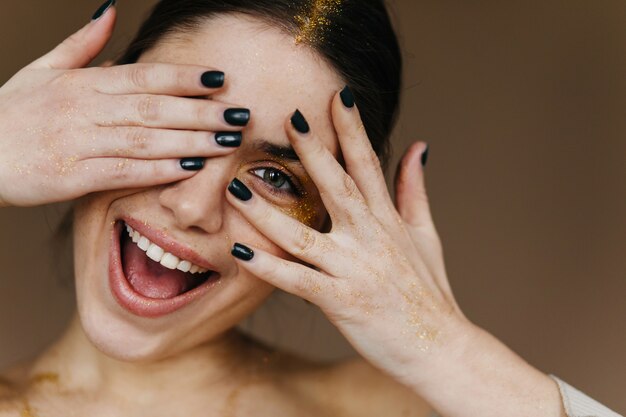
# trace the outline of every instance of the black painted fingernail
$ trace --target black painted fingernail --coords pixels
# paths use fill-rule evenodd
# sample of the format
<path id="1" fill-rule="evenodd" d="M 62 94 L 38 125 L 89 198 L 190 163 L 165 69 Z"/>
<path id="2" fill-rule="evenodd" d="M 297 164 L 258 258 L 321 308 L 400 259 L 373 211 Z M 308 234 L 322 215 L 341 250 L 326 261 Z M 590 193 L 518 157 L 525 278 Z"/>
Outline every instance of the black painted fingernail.
<path id="1" fill-rule="evenodd" d="M 233 247 L 231 254 L 237 258 L 245 261 L 249 261 L 253 259 L 254 255 L 254 252 L 249 248 L 241 244 L 237 243 L 233 246 Z"/>
<path id="2" fill-rule="evenodd" d="M 208 71 L 203 73 L 201 77 L 201 81 L 204 86 L 208 88 L 218 88 L 223 86 L 225 81 L 225 74 L 220 71 Z"/>
<path id="3" fill-rule="evenodd" d="M 243 201 L 248 201 L 253 197 L 252 193 L 245 184 L 244 184 L 239 180 L 236 177 L 231 183 L 227 189 L 237 198 Z"/>
<path id="4" fill-rule="evenodd" d="M 355 104 L 355 101 L 354 96 L 351 90 L 347 85 L 341 92 L 340 95 L 343 105 L 348 108 L 353 108 Z"/>
<path id="5" fill-rule="evenodd" d="M 183 169 L 189 171 L 197 171 L 201 170 L 204 166 L 205 160 L 204 158 L 185 158 L 180 161 L 180 164 Z"/>
<path id="6" fill-rule="evenodd" d="M 224 116 L 227 123 L 234 126 L 245 126 L 249 123 L 250 117 L 250 112 L 248 109 L 238 108 L 232 108 L 225 111 Z"/>
<path id="7" fill-rule="evenodd" d="M 242 132 L 219 132 L 215 134 L 215 139 L 218 144 L 224 147 L 230 147 L 232 148 L 241 146 L 242 140 Z"/>
<path id="8" fill-rule="evenodd" d="M 422 155 L 421 160 L 422 166 L 425 167 L 427 163 L 429 154 L 429 146 L 428 144 L 425 150 Z"/>
<path id="9" fill-rule="evenodd" d="M 299 110 L 296 110 L 291 119 L 291 122 L 295 129 L 299 132 L 303 134 L 309 133 L 310 129 L 308 123 L 305 118 Z"/>
<path id="10" fill-rule="evenodd" d="M 92 20 L 97 20 L 111 7 L 115 5 L 116 1 L 117 0 L 108 0 L 99 7 L 92 17 Z"/>

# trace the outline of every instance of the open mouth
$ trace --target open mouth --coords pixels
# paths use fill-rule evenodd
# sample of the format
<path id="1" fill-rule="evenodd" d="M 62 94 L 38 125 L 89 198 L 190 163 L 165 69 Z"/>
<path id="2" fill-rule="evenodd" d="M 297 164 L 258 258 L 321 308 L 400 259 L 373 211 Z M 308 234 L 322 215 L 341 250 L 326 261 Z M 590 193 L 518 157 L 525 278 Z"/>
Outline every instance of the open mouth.
<path id="1" fill-rule="evenodd" d="M 122 230 L 120 243 L 122 267 L 127 280 L 136 292 L 145 297 L 155 299 L 171 299 L 188 292 L 207 282 L 214 272 L 203 268 L 166 251 L 135 230 L 130 226 L 126 225 L 126 230 Z"/>
<path id="2" fill-rule="evenodd" d="M 181 308 L 208 291 L 219 280 L 220 274 L 194 263 L 192 259 L 199 259 L 196 254 L 145 226 L 135 222 L 137 228 L 142 227 L 142 233 L 126 222 L 118 221 L 115 226 L 113 243 L 111 248 L 110 279 L 111 290 L 119 303 L 131 312 L 144 317 L 158 317 L 172 312 Z M 145 234 L 149 234 L 153 239 L 148 238 Z M 201 259 L 195 262 L 201 263 Z"/>

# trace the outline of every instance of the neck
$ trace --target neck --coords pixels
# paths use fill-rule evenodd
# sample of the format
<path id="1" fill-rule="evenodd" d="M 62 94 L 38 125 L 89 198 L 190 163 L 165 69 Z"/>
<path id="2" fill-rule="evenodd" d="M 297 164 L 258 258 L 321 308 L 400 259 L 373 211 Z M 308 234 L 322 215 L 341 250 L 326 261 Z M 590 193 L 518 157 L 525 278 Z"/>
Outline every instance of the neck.
<path id="1" fill-rule="evenodd" d="M 76 314 L 66 331 L 60 339 L 38 359 L 30 371 L 30 382 L 53 381 L 65 392 L 95 393 L 99 397 L 126 398 L 140 392 L 144 400 L 158 401 L 166 391 L 170 399 L 172 394 L 180 398 L 194 393 L 221 392 L 212 388 L 225 388 L 245 378 L 249 378 L 255 363 L 263 362 L 268 353 L 254 348 L 251 340 L 236 330 L 231 330 L 212 341 L 177 355 L 154 362 L 140 363 L 131 363 L 119 361 L 109 357 L 97 350 L 87 338 Z"/>

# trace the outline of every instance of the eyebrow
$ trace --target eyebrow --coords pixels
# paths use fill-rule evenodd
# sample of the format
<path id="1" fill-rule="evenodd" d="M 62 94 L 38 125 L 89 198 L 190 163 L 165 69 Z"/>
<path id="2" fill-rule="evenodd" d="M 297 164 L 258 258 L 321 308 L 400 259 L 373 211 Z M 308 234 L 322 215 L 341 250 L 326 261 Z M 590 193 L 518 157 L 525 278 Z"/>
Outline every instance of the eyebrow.
<path id="1" fill-rule="evenodd" d="M 300 159 L 293 147 L 290 145 L 278 145 L 263 139 L 254 142 L 254 149 L 261 152 L 274 156 L 274 157 L 300 163 Z"/>

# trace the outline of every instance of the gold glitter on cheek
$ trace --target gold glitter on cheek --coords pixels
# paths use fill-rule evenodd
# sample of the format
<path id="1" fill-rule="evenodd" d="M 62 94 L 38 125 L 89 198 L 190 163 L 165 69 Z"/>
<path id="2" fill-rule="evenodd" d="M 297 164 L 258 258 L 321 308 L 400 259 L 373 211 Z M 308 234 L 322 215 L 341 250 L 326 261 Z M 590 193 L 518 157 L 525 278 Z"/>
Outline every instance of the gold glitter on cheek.
<path id="1" fill-rule="evenodd" d="M 299 26 L 299 32 L 295 40 L 296 44 L 307 42 L 313 44 L 317 44 L 324 40 L 325 33 L 329 28 L 331 24 L 331 19 L 333 15 L 337 15 L 340 11 L 342 0 L 312 0 L 310 7 L 306 11 L 294 17 Z"/>
<path id="2" fill-rule="evenodd" d="M 319 210 L 316 206 L 312 199 L 307 193 L 305 196 L 303 196 L 301 201 L 292 205 L 288 207 L 281 207 L 280 210 L 284 213 L 293 218 L 310 227 L 314 227 L 316 221 L 319 216 Z"/>

